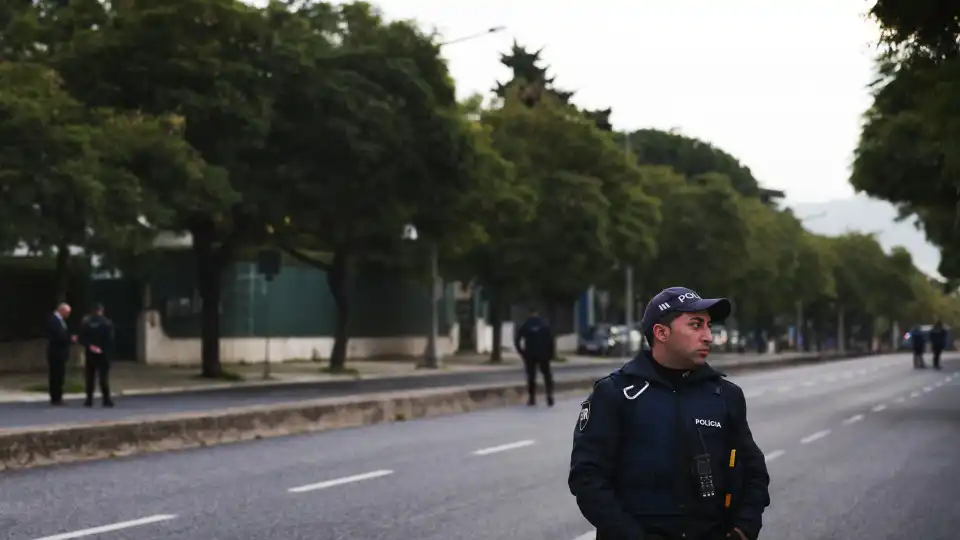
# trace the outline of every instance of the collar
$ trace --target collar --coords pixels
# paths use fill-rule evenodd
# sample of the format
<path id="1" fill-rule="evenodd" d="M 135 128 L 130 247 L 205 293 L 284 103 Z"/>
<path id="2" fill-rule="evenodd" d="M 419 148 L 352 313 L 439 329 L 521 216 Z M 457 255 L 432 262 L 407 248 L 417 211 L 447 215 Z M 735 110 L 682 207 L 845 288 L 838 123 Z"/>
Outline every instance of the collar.
<path id="1" fill-rule="evenodd" d="M 644 349 L 632 360 L 623 366 L 621 372 L 627 375 L 639 377 L 649 381 L 653 381 L 666 386 L 671 387 L 673 386 L 661 376 L 654 367 L 654 361 L 650 350 Z M 715 369 L 708 364 L 705 364 L 695 367 L 685 380 L 689 382 L 720 378 L 725 376 L 726 374 Z"/>

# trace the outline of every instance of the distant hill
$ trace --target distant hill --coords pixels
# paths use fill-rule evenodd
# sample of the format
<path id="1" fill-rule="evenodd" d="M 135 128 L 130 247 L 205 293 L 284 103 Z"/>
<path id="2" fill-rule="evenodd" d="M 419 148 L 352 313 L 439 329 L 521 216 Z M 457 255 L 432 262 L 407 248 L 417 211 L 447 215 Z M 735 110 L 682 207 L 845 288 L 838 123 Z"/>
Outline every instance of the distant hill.
<path id="1" fill-rule="evenodd" d="M 904 247 L 912 254 L 916 267 L 930 276 L 941 277 L 937 269 L 940 259 L 939 250 L 927 241 L 924 233 L 915 227 L 913 219 L 902 222 L 896 222 L 897 211 L 892 205 L 885 201 L 870 198 L 864 195 L 857 195 L 850 198 L 817 203 L 797 203 L 785 202 L 785 206 L 792 208 L 797 216 L 802 219 L 808 217 L 804 222 L 805 227 L 812 232 L 829 236 L 839 235 L 851 231 L 867 233 L 877 232 L 880 243 L 887 250 L 899 245 Z"/>

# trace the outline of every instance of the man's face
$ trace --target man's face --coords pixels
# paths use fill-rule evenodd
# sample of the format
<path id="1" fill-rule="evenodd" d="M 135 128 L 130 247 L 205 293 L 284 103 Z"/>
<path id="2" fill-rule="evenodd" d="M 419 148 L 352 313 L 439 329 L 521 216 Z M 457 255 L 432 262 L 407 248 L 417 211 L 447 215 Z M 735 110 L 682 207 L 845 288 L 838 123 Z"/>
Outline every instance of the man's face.
<path id="1" fill-rule="evenodd" d="M 670 356 L 680 362 L 694 366 L 704 364 L 709 353 L 710 347 L 713 341 L 713 336 L 710 328 L 711 318 L 707 312 L 696 312 L 694 313 L 681 313 L 664 331 L 665 338 L 661 343 L 668 352 Z"/>
<path id="2" fill-rule="evenodd" d="M 71 313 L 71 307 L 67 305 L 63 305 L 65 306 L 60 306 L 59 311 L 60 315 L 65 319 L 69 317 Z"/>

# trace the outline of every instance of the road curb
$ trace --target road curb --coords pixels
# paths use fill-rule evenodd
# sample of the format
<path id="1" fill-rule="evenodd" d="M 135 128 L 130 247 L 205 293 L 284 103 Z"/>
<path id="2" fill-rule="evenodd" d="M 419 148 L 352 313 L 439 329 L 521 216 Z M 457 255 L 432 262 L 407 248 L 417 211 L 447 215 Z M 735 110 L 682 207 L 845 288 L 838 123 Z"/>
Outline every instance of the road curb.
<path id="1" fill-rule="evenodd" d="M 244 441 L 456 414 L 524 404 L 526 400 L 526 386 L 522 381 L 514 384 L 488 384 L 399 391 L 208 411 L 146 416 L 124 420 L 0 430 L 0 470 L 7 471 L 50 465 L 126 456 L 143 453 L 194 448 Z M 730 372 L 849 359 L 852 355 L 786 358 L 780 361 L 750 362 L 723 366 L 722 371 Z M 573 375 L 556 380 L 557 398 L 573 394 L 585 395 L 592 387 L 595 379 Z"/>

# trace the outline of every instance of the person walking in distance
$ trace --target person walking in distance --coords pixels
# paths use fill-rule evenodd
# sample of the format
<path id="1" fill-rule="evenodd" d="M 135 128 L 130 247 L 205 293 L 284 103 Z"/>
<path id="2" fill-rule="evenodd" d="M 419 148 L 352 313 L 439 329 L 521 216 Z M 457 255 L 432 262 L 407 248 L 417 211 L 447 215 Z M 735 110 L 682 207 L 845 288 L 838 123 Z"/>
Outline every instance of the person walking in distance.
<path id="1" fill-rule="evenodd" d="M 933 326 L 929 333 L 929 339 L 933 360 L 932 360 L 934 369 L 939 370 L 941 369 L 941 356 L 947 345 L 947 333 L 942 321 L 938 320 Z"/>
<path id="2" fill-rule="evenodd" d="M 66 365 L 69 360 L 71 344 L 76 340 L 76 336 L 71 335 L 68 328 L 67 321 L 71 313 L 71 306 L 66 303 L 60 303 L 54 312 L 49 316 L 46 324 L 47 328 L 47 349 L 46 353 L 48 368 L 48 391 L 50 398 L 50 403 L 55 406 L 63 406 L 63 390 L 66 372 Z"/>
<path id="3" fill-rule="evenodd" d="M 100 304 L 96 304 L 91 314 L 83 319 L 78 341 L 83 345 L 85 352 L 85 385 L 86 399 L 83 406 L 92 407 L 95 384 L 99 382 L 103 407 L 114 407 L 110 392 L 109 383 L 110 355 L 113 349 L 114 337 L 114 326 L 111 320 L 104 315 L 104 307 Z"/>
<path id="4" fill-rule="evenodd" d="M 642 329 L 650 347 L 610 375 L 597 381 L 590 396 L 583 402 L 575 424 L 568 484 L 584 517 L 597 528 L 596 540 L 757 540 L 762 526 L 762 514 L 770 502 L 768 473 L 763 453 L 755 442 L 747 420 L 746 400 L 742 389 L 705 362 L 713 340 L 710 324 L 725 320 L 733 309 L 728 299 L 704 299 L 691 289 L 675 286 L 662 291 L 649 302 L 642 318 Z"/>
<path id="5" fill-rule="evenodd" d="M 921 326 L 917 324 L 911 331 L 911 342 L 913 350 L 913 358 L 914 368 L 926 368 L 923 356 L 926 343 L 926 336 Z"/>
<path id="6" fill-rule="evenodd" d="M 514 345 L 523 360 L 527 378 L 528 398 L 528 406 L 534 406 L 536 402 L 536 374 L 539 369 L 543 376 L 548 406 L 554 406 L 553 387 L 553 378 L 550 364 L 555 354 L 555 336 L 546 320 L 540 317 L 536 308 L 529 308 L 528 317 L 516 331 L 514 337 Z"/>

